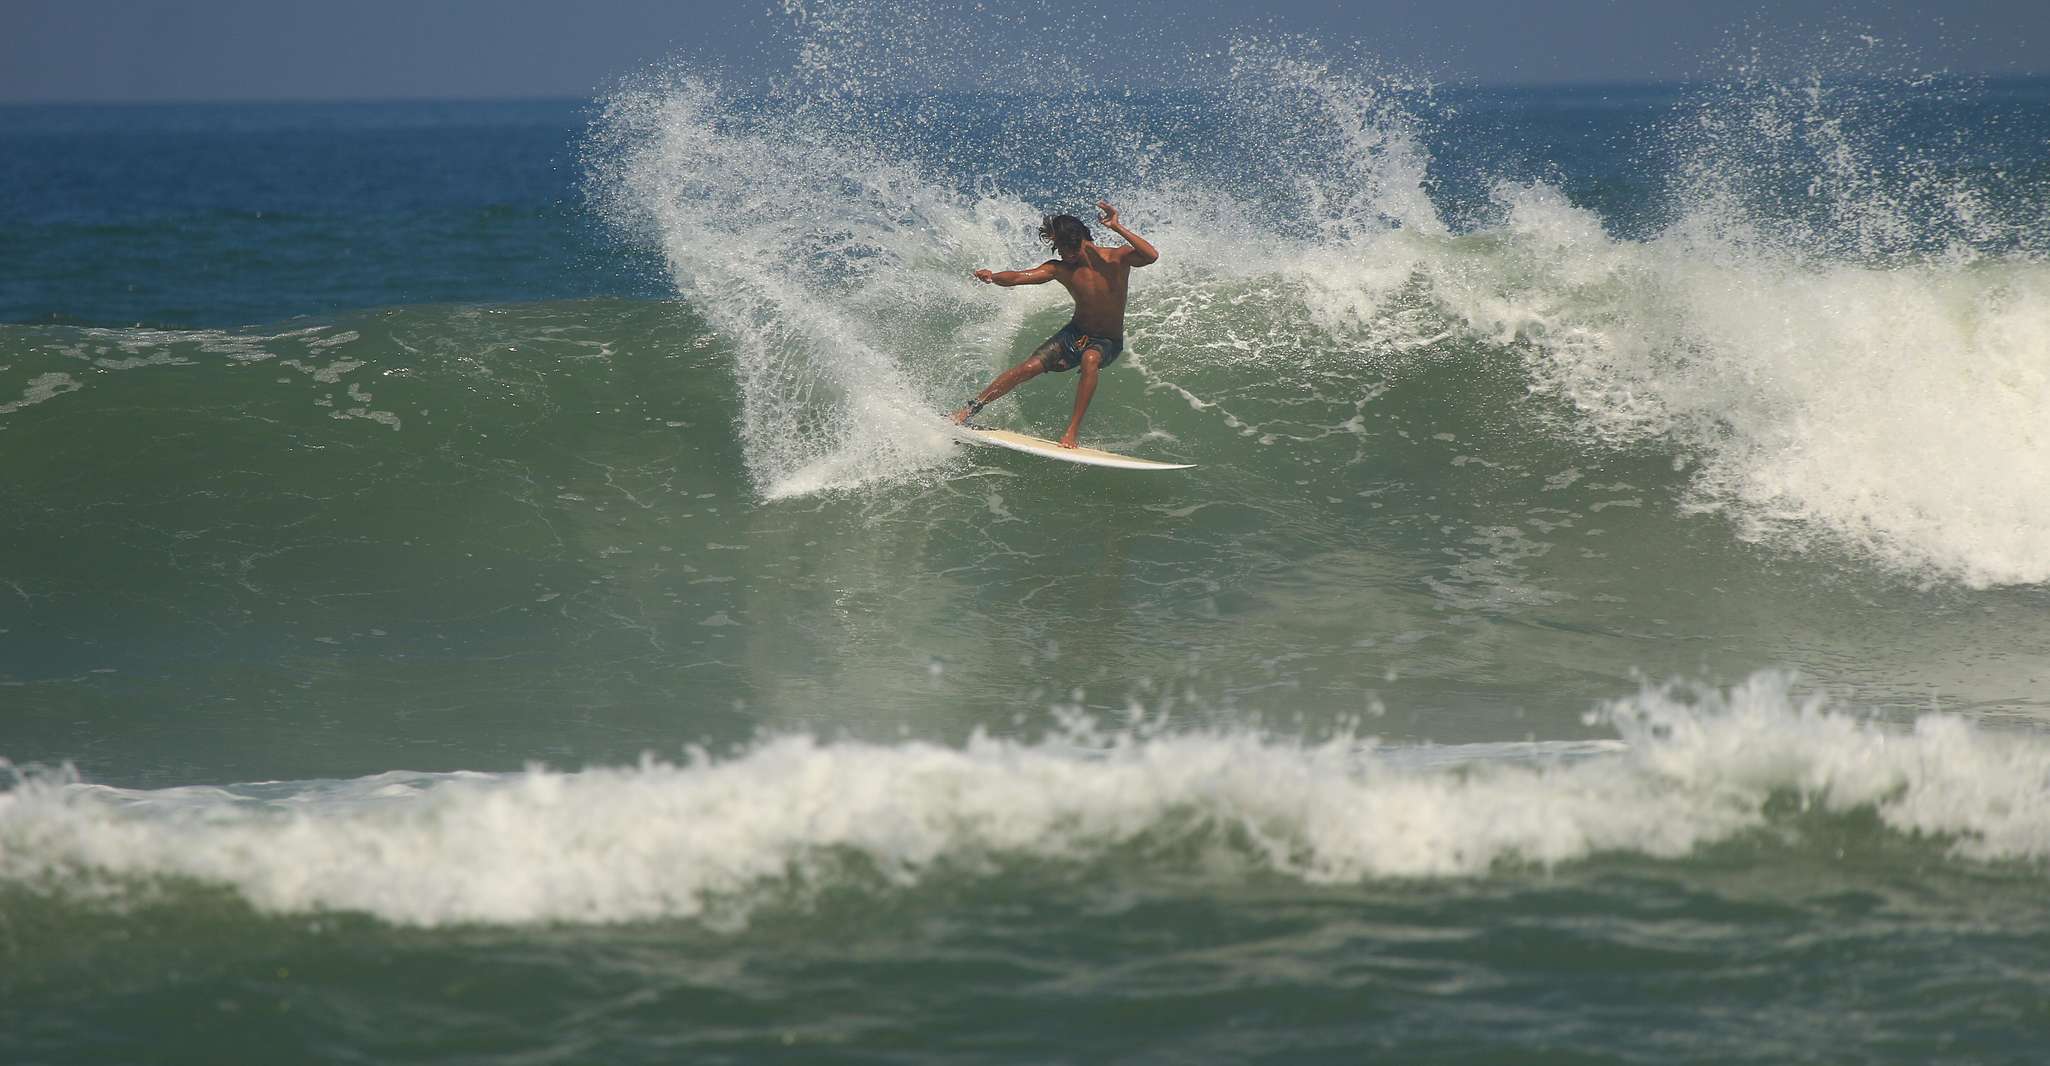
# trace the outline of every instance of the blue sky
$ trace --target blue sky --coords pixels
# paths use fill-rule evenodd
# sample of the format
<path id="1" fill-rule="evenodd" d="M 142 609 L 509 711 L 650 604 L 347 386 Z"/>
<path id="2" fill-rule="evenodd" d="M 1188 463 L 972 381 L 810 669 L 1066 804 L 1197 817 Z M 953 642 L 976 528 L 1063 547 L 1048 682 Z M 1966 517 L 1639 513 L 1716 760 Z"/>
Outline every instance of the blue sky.
<path id="1" fill-rule="evenodd" d="M 796 48 L 792 22 L 848 3 L 799 0 L 696 3 L 671 0 L 585 0 L 575 3 L 528 0 L 125 0 L 0 0 L 0 101 L 71 101 L 587 97 L 603 92 L 625 75 L 660 63 L 719 71 L 730 77 L 788 69 Z M 1191 67 L 1178 59 L 1220 47 L 1236 33 L 1287 33 L 1365 51 L 1441 83 L 1534 84 L 1718 78 L 1751 48 L 1817 56 L 1857 46 L 1866 35 L 1919 70 L 2001 75 L 2050 74 L 2050 4 L 2040 0 L 1959 0 L 1945 4 L 1868 0 L 1625 2 L 1618 0 L 1383 0 L 1361 3 L 1274 0 L 1257 18 L 1244 13 L 1251 4 L 1214 2 L 1083 4 L 1058 0 L 983 5 L 880 0 L 851 5 L 871 44 L 900 34 L 929 34 L 1000 77 L 1018 42 L 1074 41 L 1133 81 L 1172 81 Z"/>

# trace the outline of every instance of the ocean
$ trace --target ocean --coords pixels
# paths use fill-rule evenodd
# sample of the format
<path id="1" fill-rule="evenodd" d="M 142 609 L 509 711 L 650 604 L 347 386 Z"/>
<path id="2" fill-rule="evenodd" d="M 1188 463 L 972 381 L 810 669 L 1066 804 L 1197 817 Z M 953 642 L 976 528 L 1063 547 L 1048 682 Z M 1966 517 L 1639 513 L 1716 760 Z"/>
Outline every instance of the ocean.
<path id="1" fill-rule="evenodd" d="M 10 1063 L 425 1062 L 1059 1062 L 2036 1063 L 2050 1040 L 2050 83 L 1845 71 L 1693 84 L 1485 90 L 1438 86 L 1247 43 L 1214 85 L 1144 92 L 890 91 L 825 63 L 762 91 L 676 70 L 636 78 L 596 101 L 0 107 L 0 1060 Z M 1036 264 L 1039 216 L 1107 197 L 1163 256 L 1133 276 L 1127 355 L 1104 373 L 1083 442 L 1198 467 L 1127 475 L 955 445 L 938 418 L 1063 324 L 1060 290 L 977 286 L 972 270 Z M 1072 402 L 1071 379 L 1046 377 L 988 409 L 992 423 L 1053 436 Z"/>

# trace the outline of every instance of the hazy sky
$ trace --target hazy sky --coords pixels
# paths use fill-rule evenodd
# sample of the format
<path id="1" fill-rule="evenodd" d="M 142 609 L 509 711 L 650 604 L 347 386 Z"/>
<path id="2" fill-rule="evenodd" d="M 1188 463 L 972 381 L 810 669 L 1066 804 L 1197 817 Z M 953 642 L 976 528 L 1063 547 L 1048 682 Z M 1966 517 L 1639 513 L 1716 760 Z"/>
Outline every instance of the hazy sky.
<path id="1" fill-rule="evenodd" d="M 1824 57 L 1874 38 L 1895 58 L 1922 70 L 1983 74 L 2050 74 L 2050 3 L 2045 0 L 1824 0 L 1640 2 L 1617 0 L 1390 0 L 1356 3 L 1274 0 L 1256 20 L 1244 2 L 1127 2 L 1087 5 L 1068 0 L 950 3 L 735 0 L 724 4 L 650 0 L 182 0 L 0 0 L 0 101 L 589 97 L 658 62 L 707 69 L 781 73 L 797 53 L 795 24 L 836 8 L 854 8 L 853 31 L 887 60 L 896 35 L 922 37 L 912 53 L 966 44 L 976 63 L 997 77 L 1020 36 L 1036 48 L 1051 39 L 1080 41 L 1139 80 L 1171 81 L 1189 67 L 1173 57 L 1216 49 L 1237 33 L 1290 33 L 1364 50 L 1435 80 L 1458 83 L 1517 84 L 1718 78 L 1751 48 Z"/>

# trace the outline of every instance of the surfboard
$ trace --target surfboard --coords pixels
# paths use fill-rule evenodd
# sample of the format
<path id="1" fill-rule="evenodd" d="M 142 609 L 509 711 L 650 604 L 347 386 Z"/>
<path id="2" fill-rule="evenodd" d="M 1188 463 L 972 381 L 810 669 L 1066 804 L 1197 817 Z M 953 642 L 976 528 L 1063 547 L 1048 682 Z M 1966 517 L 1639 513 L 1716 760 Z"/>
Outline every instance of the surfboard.
<path id="1" fill-rule="evenodd" d="M 1108 468 L 1155 471 L 1189 469 L 1196 464 L 1177 464 L 1139 458 L 1087 447 L 1061 448 L 1057 442 L 1010 431 L 969 424 L 951 427 L 963 443 L 993 446 L 1069 462 Z"/>

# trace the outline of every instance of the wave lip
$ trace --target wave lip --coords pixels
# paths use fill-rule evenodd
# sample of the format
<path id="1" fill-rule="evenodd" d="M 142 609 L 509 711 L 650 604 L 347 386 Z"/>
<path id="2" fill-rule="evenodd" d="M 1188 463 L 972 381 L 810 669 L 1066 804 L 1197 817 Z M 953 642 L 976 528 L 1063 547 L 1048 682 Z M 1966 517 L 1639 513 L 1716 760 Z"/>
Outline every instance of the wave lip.
<path id="1" fill-rule="evenodd" d="M 1823 539 L 1852 545 L 1863 556 L 1904 571 L 1941 573 L 1978 586 L 2050 582 L 2050 502 L 2020 487 L 2050 481 L 2050 439 L 2039 430 L 2050 413 L 2050 265 L 2028 259 L 1918 262 L 1882 267 L 1742 248 L 1681 230 L 1643 243 L 1608 239 L 1594 216 L 1542 186 L 1497 190 L 1508 216 L 1501 253 L 1441 279 L 1436 291 L 1448 314 L 1477 333 L 1521 344 L 1534 389 L 1572 405 L 1576 432 L 1608 443 L 1659 438 L 1695 465 L 1694 505 L 1731 514 L 1742 536 L 1800 548 Z"/>
<path id="2" fill-rule="evenodd" d="M 853 876 L 884 891 L 947 870 L 973 872 L 992 857 L 1059 863 L 1131 859 L 1174 863 L 1187 847 L 1311 883 L 1486 875 L 1500 864 L 1560 864 L 1607 852 L 1673 859 L 1768 824 L 1770 800 L 1789 795 L 1822 812 L 1870 811 L 1892 832 L 1941 838 L 1961 861 L 2050 859 L 2050 741 L 1990 733 L 1953 716 L 1927 716 L 1905 731 L 1891 730 L 1798 693 L 1784 677 L 1763 674 L 1726 692 L 1652 688 L 1602 711 L 1623 736 L 1624 747 L 1530 748 L 1514 759 L 1487 745 L 1466 760 L 1342 739 L 1314 744 L 1242 733 L 1124 736 L 1102 746 L 1061 737 L 1031 743 L 978 736 L 966 745 L 826 743 L 805 735 L 769 740 L 736 756 L 569 773 L 387 774 L 346 782 L 130 791 L 40 775 L 0 795 L 0 878 L 60 892 L 173 877 L 226 886 L 263 912 L 360 911 L 400 925 L 618 921 L 716 916 L 779 891 Z"/>

